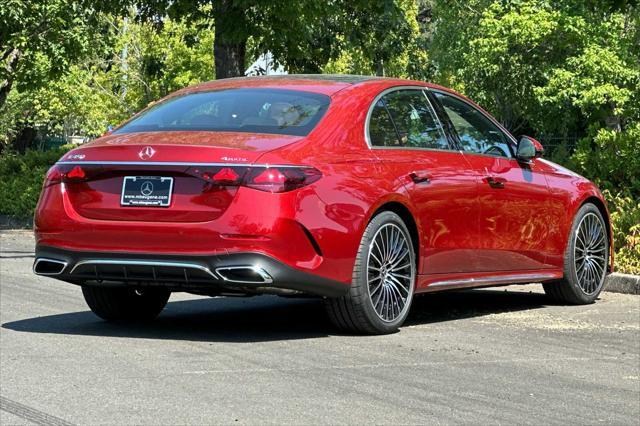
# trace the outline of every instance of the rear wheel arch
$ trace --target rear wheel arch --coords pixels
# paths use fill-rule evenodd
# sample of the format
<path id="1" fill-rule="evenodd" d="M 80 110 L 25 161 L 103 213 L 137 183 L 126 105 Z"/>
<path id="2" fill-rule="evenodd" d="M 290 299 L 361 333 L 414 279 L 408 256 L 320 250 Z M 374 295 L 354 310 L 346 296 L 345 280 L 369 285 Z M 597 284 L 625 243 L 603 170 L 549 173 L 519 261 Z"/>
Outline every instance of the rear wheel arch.
<path id="1" fill-rule="evenodd" d="M 391 201 L 385 203 L 378 207 L 370 217 L 367 224 L 379 214 L 385 211 L 390 211 L 397 214 L 403 221 L 409 231 L 411 237 L 415 255 L 417 272 L 420 270 L 419 253 L 420 255 L 420 236 L 417 223 L 409 208 L 403 203 L 396 201 Z"/>

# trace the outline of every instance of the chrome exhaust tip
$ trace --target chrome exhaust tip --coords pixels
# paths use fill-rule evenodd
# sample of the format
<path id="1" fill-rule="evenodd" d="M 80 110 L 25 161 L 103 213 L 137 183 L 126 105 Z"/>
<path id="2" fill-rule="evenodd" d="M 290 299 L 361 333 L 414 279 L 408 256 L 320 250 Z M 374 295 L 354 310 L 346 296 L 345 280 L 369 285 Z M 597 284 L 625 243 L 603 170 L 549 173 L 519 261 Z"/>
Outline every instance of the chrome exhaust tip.
<path id="1" fill-rule="evenodd" d="M 33 268 L 33 272 L 38 275 L 52 276 L 61 274 L 67 267 L 68 263 L 64 261 L 48 258 L 37 258 L 34 263 Z"/>
<path id="2" fill-rule="evenodd" d="M 229 266 L 216 268 L 215 271 L 224 281 L 232 283 L 253 284 L 268 284 L 273 283 L 273 279 L 262 267 L 255 266 L 238 265 L 240 266 Z"/>

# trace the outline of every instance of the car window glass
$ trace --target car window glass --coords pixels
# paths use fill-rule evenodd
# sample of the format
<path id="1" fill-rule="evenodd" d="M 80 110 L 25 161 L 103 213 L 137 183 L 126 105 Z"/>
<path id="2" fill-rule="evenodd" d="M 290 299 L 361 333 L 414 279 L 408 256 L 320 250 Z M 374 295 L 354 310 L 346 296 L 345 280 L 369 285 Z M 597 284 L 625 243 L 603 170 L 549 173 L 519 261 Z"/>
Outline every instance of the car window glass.
<path id="1" fill-rule="evenodd" d="M 387 111 L 384 100 L 380 99 L 373 108 L 369 123 L 369 135 L 372 146 L 399 146 L 399 140 L 395 128 Z"/>
<path id="2" fill-rule="evenodd" d="M 511 158 L 512 156 L 509 140 L 502 130 L 478 110 L 465 102 L 452 96 L 435 91 L 435 95 L 439 100 L 457 132 L 464 151 L 481 154 L 501 156 Z"/>
<path id="3" fill-rule="evenodd" d="M 408 147 L 416 147 L 436 149 L 450 149 L 448 142 L 424 93 L 420 90 L 398 90 L 387 94 L 384 98 L 388 110 L 398 131 L 401 145 Z"/>
<path id="4" fill-rule="evenodd" d="M 255 88 L 242 88 L 193 93 L 178 96 L 164 101 L 144 112 L 114 132 L 118 134 L 138 132 L 181 131 L 220 131 L 264 133 L 305 136 L 312 130 L 323 116 L 330 103 L 330 97 L 319 94 L 292 90 Z"/>

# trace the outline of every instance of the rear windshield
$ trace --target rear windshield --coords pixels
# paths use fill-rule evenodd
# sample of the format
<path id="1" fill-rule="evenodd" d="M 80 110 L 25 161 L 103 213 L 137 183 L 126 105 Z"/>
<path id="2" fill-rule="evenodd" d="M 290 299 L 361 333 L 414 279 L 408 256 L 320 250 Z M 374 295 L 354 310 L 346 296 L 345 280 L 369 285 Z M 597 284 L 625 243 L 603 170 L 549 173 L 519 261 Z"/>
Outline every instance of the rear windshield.
<path id="1" fill-rule="evenodd" d="M 279 134 L 305 136 L 312 130 L 327 110 L 330 100 L 328 96 L 300 91 L 273 89 L 255 88 L 251 89 L 232 89 L 189 94 L 172 98 L 153 107 L 115 131 L 116 134 L 140 132 L 186 131 L 194 130 L 201 131 L 228 131 Z"/>

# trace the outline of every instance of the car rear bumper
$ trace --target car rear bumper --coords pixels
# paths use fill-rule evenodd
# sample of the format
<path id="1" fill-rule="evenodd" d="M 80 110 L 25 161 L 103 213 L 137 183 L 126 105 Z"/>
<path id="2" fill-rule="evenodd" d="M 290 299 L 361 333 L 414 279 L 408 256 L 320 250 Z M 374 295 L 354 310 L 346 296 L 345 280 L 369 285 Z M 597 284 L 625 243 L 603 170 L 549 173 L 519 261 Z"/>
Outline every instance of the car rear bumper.
<path id="1" fill-rule="evenodd" d="M 215 220 L 189 223 L 159 221 L 133 217 L 137 220 L 98 220 L 82 216 L 74 207 L 66 193 L 65 184 L 58 184 L 44 189 L 37 208 L 34 223 L 36 245 L 40 247 L 53 247 L 71 252 L 90 253 L 118 253 L 135 259 L 147 254 L 158 257 L 200 258 L 205 257 L 220 258 L 227 255 L 247 253 L 260 253 L 302 273 L 349 285 L 365 217 L 354 215 L 352 211 L 339 205 L 325 205 L 311 187 L 280 194 L 274 194 L 242 187 L 223 215 Z"/>
<path id="2" fill-rule="evenodd" d="M 346 294 L 349 288 L 348 284 L 297 270 L 267 255 L 249 252 L 219 255 L 179 255 L 139 253 L 81 251 L 62 249 L 49 246 L 37 245 L 33 271 L 39 275 L 43 275 L 79 285 L 111 286 L 146 285 L 164 286 L 174 291 L 185 291 L 215 295 L 231 293 L 250 294 L 270 293 L 289 294 L 302 293 L 330 297 L 338 297 Z"/>

